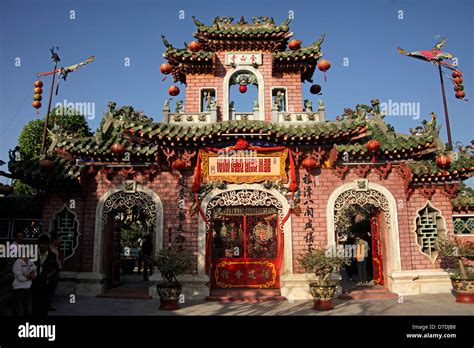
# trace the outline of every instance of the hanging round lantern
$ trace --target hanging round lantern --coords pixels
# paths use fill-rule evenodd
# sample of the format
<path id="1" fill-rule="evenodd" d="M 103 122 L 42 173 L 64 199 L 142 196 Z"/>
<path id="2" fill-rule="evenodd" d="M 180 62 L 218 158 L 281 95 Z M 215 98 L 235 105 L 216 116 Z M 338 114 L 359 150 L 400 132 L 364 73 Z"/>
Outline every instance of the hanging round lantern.
<path id="1" fill-rule="evenodd" d="M 186 161 L 182 159 L 177 159 L 172 162 L 172 169 L 180 172 L 187 168 L 186 164 Z"/>
<path id="2" fill-rule="evenodd" d="M 451 160 L 451 159 L 448 155 L 442 154 L 436 157 L 436 164 L 441 168 L 445 169 L 450 166 Z"/>
<path id="3" fill-rule="evenodd" d="M 464 86 L 462 85 L 456 85 L 455 84 L 454 89 L 457 93 L 457 91 L 462 91 L 464 90 Z"/>
<path id="4" fill-rule="evenodd" d="M 372 139 L 368 141 L 365 146 L 367 150 L 373 153 L 372 159 L 371 162 L 374 163 L 375 163 L 375 152 L 379 150 L 381 145 L 379 141 L 375 139 Z"/>
<path id="5" fill-rule="evenodd" d="M 321 87 L 321 86 L 317 84 L 313 84 L 310 88 L 310 93 L 313 94 L 318 94 L 320 93 L 322 88 Z"/>
<path id="6" fill-rule="evenodd" d="M 330 69 L 331 65 L 329 61 L 324 59 L 320 61 L 319 61 L 317 65 L 318 69 L 323 72 L 324 72 L 324 79 L 326 82 L 326 71 L 328 71 Z"/>
<path id="7" fill-rule="evenodd" d="M 119 143 L 114 143 L 111 147 L 111 152 L 116 155 L 121 155 L 125 153 L 125 149 L 126 150 L 124 145 Z"/>
<path id="8" fill-rule="evenodd" d="M 172 71 L 172 66 L 168 63 L 164 63 L 160 65 L 160 71 L 161 73 L 166 75 L 171 73 Z"/>
<path id="9" fill-rule="evenodd" d="M 463 99 L 465 96 L 465 92 L 462 90 L 458 90 L 460 91 L 457 91 L 455 95 L 457 99 Z"/>
<path id="10" fill-rule="evenodd" d="M 42 96 L 40 94 L 36 94 L 33 96 L 33 100 L 36 101 L 40 101 L 42 100 Z"/>
<path id="11" fill-rule="evenodd" d="M 40 96 L 43 92 L 42 88 L 38 87 L 34 88 L 34 94 L 40 94 Z"/>
<path id="12" fill-rule="evenodd" d="M 307 170 L 309 170 L 317 167 L 317 162 L 313 157 L 309 155 L 310 156 L 305 157 L 302 162 L 302 167 L 306 169 Z"/>
<path id="13" fill-rule="evenodd" d="M 457 78 L 462 76 L 464 75 L 460 72 L 462 71 L 456 70 L 455 69 L 452 73 L 452 77 L 455 78 Z"/>
<path id="14" fill-rule="evenodd" d="M 177 96 L 180 92 L 179 88 L 176 86 L 172 86 L 170 87 L 169 87 L 168 91 L 169 95 L 173 96 Z"/>
<path id="15" fill-rule="evenodd" d="M 42 105 L 40 101 L 33 101 L 32 106 L 36 109 L 42 108 L 41 107 Z"/>
<path id="16" fill-rule="evenodd" d="M 246 93 L 247 91 L 247 86 L 243 84 L 239 86 L 239 92 L 242 93 Z"/>
<path id="17" fill-rule="evenodd" d="M 461 77 L 457 77 L 453 79 L 454 83 L 458 85 L 463 83 L 463 78 Z"/>
<path id="18" fill-rule="evenodd" d="M 40 168 L 43 170 L 47 171 L 51 171 L 54 167 L 55 162 L 53 160 L 47 159 L 43 159 L 39 161 Z"/>
<path id="19" fill-rule="evenodd" d="M 38 80 L 34 82 L 34 86 L 36 87 L 40 87 L 39 88 L 43 87 L 43 85 L 42 81 Z"/>
<path id="20" fill-rule="evenodd" d="M 300 48 L 302 43 L 302 41 L 297 39 L 291 39 L 288 44 L 288 48 L 291 50 L 296 50 Z"/>
<path id="21" fill-rule="evenodd" d="M 197 51 L 201 50 L 202 46 L 201 45 L 198 41 L 193 41 L 188 44 L 188 49 L 192 51 L 193 52 L 197 52 Z"/>

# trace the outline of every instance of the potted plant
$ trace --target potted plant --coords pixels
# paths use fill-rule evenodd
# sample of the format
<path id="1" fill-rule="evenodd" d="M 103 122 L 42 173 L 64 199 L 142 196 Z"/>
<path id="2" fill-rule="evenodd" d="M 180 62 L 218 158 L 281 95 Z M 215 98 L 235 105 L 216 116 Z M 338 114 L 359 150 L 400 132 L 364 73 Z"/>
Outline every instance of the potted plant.
<path id="1" fill-rule="evenodd" d="M 192 256 L 190 253 L 183 250 L 178 250 L 169 248 L 160 250 L 152 263 L 159 269 L 163 281 L 157 283 L 156 285 L 158 294 L 161 303 L 159 308 L 163 310 L 175 310 L 179 309 L 179 297 L 181 293 L 182 286 L 175 277 L 186 272 L 189 270 L 192 264 Z"/>
<path id="2" fill-rule="evenodd" d="M 317 250 L 310 250 L 303 254 L 298 260 L 306 272 L 316 274 L 316 281 L 309 284 L 310 291 L 314 299 L 314 310 L 329 310 L 333 308 L 332 300 L 335 294 L 337 285 L 336 281 L 330 279 L 331 274 L 336 271 L 339 271 L 341 266 L 344 264 L 350 264 L 351 259 L 322 249 Z"/>
<path id="3" fill-rule="evenodd" d="M 455 292 L 456 302 L 463 303 L 474 303 L 474 272 L 473 268 L 474 254 L 474 243 L 467 241 L 463 242 L 458 237 L 448 237 L 437 241 L 438 256 L 441 258 L 441 266 L 449 272 L 453 288 Z"/>

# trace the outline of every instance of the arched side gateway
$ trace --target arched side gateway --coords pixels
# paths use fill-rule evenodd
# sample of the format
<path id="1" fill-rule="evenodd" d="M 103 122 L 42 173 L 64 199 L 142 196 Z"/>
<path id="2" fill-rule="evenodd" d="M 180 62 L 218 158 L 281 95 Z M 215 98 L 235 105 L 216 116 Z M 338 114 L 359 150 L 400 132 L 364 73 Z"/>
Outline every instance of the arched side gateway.
<path id="1" fill-rule="evenodd" d="M 227 209 L 224 214 L 232 214 L 232 209 L 236 207 L 245 207 L 245 209 L 250 209 L 255 208 L 261 216 L 265 216 L 270 217 L 272 214 L 271 210 L 275 212 L 275 225 L 271 225 L 275 231 L 276 223 L 280 224 L 285 215 L 288 211 L 289 205 L 286 199 L 281 193 L 274 189 L 266 189 L 257 184 L 229 184 L 226 190 L 215 189 L 206 195 L 203 200 L 201 206 L 209 222 L 215 215 L 217 210 L 221 211 Z M 281 267 L 277 267 L 275 276 L 279 278 L 280 274 L 288 274 L 293 272 L 292 257 L 291 222 L 291 216 L 283 227 L 279 236 L 280 240 L 279 247 L 283 249 L 276 252 L 281 252 Z M 198 250 L 198 272 L 201 276 L 206 274 L 206 258 L 211 256 L 212 248 L 206 249 L 206 238 L 208 231 L 208 227 L 203 219 L 199 218 L 199 225 Z M 268 263 L 273 263 L 270 256 L 267 261 L 264 256 L 261 260 L 253 260 L 254 264 L 269 265 L 268 277 L 271 281 L 272 275 L 272 266 Z M 249 219 L 247 229 L 254 231 L 258 230 L 258 221 Z M 238 249 L 232 248 L 237 254 L 227 256 L 233 257 L 240 262 L 243 255 L 238 255 L 239 252 L 244 252 L 244 248 Z M 213 279 L 211 273 L 211 284 L 215 287 L 234 287 L 234 285 L 219 285 L 219 280 Z M 273 287 L 273 285 L 252 285 L 247 283 L 242 285 L 250 287 Z M 265 269 L 258 270 L 257 278 L 261 273 L 266 276 Z M 213 233 L 212 226 L 208 233 Z M 269 209 L 262 213 L 259 210 Z M 246 269 L 246 271 L 252 272 L 251 268 Z M 212 270 L 216 274 L 215 266 Z M 224 276 L 227 274 L 224 269 Z M 261 238 L 265 238 L 264 233 Z M 265 232 L 265 228 L 261 231 Z M 237 274 L 240 270 L 236 270 Z M 269 237 L 271 233 L 269 230 Z"/>
<path id="2" fill-rule="evenodd" d="M 104 232 L 107 222 L 110 217 L 109 214 L 115 209 L 122 207 L 128 207 L 137 206 L 147 211 L 151 218 L 154 229 L 153 243 L 156 250 L 162 249 L 163 239 L 163 206 L 159 197 L 155 192 L 148 188 L 138 184 L 131 182 L 127 182 L 108 191 L 99 199 L 96 210 L 96 216 L 94 241 L 93 273 L 101 273 L 104 271 L 103 264 L 103 260 L 105 249 Z"/>
<path id="3" fill-rule="evenodd" d="M 349 205 L 360 205 L 358 206 L 372 205 L 382 212 L 387 230 L 387 234 L 380 236 L 384 242 L 382 246 L 385 256 L 385 270 L 388 290 L 392 290 L 392 285 L 390 279 L 390 275 L 394 272 L 401 270 L 400 246 L 399 240 L 398 221 L 398 216 L 396 202 L 389 190 L 382 186 L 363 179 L 354 182 L 342 185 L 333 191 L 329 198 L 327 206 L 327 233 L 328 247 L 335 247 L 337 242 L 336 239 L 336 234 L 339 218 L 339 214 L 343 208 Z"/>

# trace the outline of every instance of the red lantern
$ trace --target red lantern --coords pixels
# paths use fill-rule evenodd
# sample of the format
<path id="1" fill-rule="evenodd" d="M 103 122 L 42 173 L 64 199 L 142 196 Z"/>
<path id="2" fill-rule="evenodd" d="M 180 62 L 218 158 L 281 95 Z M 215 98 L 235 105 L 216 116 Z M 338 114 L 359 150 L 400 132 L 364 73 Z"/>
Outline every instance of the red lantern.
<path id="1" fill-rule="evenodd" d="M 166 75 L 171 73 L 172 71 L 172 66 L 168 63 L 164 63 L 160 65 L 160 72 Z"/>
<path id="2" fill-rule="evenodd" d="M 452 73 L 452 77 L 455 78 L 463 76 L 464 75 L 460 72 L 462 71 L 456 70 L 455 69 Z"/>
<path id="3" fill-rule="evenodd" d="M 186 161 L 182 159 L 175 159 L 177 160 L 173 161 L 172 166 L 173 170 L 179 171 L 180 172 L 187 168 L 186 164 Z"/>
<path id="4" fill-rule="evenodd" d="M 43 90 L 41 89 L 43 88 L 37 87 L 35 88 L 34 89 L 34 94 L 42 94 Z"/>
<path id="5" fill-rule="evenodd" d="M 171 86 L 168 90 L 169 95 L 173 96 L 177 96 L 180 92 L 179 88 L 176 86 Z"/>
<path id="6" fill-rule="evenodd" d="M 305 170 L 311 170 L 309 169 L 316 168 L 317 166 L 317 161 L 311 156 L 307 156 L 304 160 L 303 158 L 302 164 L 303 168 L 307 169 Z"/>
<path id="7" fill-rule="evenodd" d="M 201 44 L 197 41 L 193 41 L 188 44 L 188 49 L 192 51 L 192 52 L 196 52 L 200 50 L 201 50 Z"/>
<path id="8" fill-rule="evenodd" d="M 370 162 L 375 163 L 375 152 L 379 150 L 381 145 L 379 141 L 375 139 L 372 139 L 368 141 L 365 146 L 367 150 L 373 153 L 372 160 L 372 161 Z"/>
<path id="9" fill-rule="evenodd" d="M 54 167 L 55 162 L 53 160 L 47 159 L 43 159 L 39 161 L 40 168 L 46 171 L 51 171 Z"/>
<path id="10" fill-rule="evenodd" d="M 42 96 L 40 94 L 36 94 L 33 96 L 33 100 L 36 101 L 40 101 L 42 100 Z"/>
<path id="11" fill-rule="evenodd" d="M 34 86 L 36 87 L 40 87 L 39 88 L 43 87 L 43 85 L 42 81 L 38 80 L 34 82 Z"/>
<path id="12" fill-rule="evenodd" d="M 290 39 L 288 46 L 290 50 L 296 50 L 300 48 L 302 43 L 302 41 L 301 40 L 293 39 L 291 41 Z"/>
<path id="13" fill-rule="evenodd" d="M 310 93 L 313 94 L 319 94 L 321 91 L 321 86 L 317 84 L 315 84 L 310 87 Z"/>
<path id="14" fill-rule="evenodd" d="M 442 154 L 437 157 L 436 158 L 436 163 L 439 167 L 444 169 L 450 166 L 451 160 L 452 159 L 448 156 L 444 154 Z"/>
<path id="15" fill-rule="evenodd" d="M 462 90 L 460 90 L 456 92 L 456 95 L 455 93 L 456 98 L 461 99 L 463 99 L 465 96 L 465 92 Z"/>
<path id="16" fill-rule="evenodd" d="M 331 65 L 329 61 L 322 59 L 324 60 L 319 61 L 317 65 L 318 69 L 323 72 L 324 72 L 324 78 L 326 82 L 326 71 L 328 71 L 330 69 Z"/>
<path id="17" fill-rule="evenodd" d="M 457 77 L 453 79 L 454 83 L 458 85 L 463 83 L 463 78 L 461 77 Z"/>
<path id="18" fill-rule="evenodd" d="M 42 108 L 41 107 L 42 105 L 40 101 L 33 101 L 32 106 L 36 109 Z"/>
<path id="19" fill-rule="evenodd" d="M 121 155 L 125 153 L 125 149 L 126 150 L 124 145 L 119 143 L 114 143 L 111 147 L 111 152 L 117 155 Z"/>
<path id="20" fill-rule="evenodd" d="M 239 92 L 242 93 L 246 93 L 247 89 L 247 86 L 245 85 L 240 85 L 239 88 Z"/>
<path id="21" fill-rule="evenodd" d="M 454 89 L 457 93 L 457 91 L 462 91 L 464 90 L 464 86 L 462 85 L 455 85 Z"/>

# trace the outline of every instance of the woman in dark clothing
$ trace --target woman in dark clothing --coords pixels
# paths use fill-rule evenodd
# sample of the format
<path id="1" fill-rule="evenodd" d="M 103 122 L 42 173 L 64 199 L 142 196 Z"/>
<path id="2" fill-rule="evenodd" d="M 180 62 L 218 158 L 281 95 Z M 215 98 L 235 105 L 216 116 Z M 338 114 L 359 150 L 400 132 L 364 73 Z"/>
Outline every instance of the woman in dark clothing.
<path id="1" fill-rule="evenodd" d="M 33 300 L 32 316 L 42 318 L 47 317 L 49 306 L 48 296 L 49 282 L 58 270 L 57 256 L 49 249 L 50 238 L 46 235 L 41 235 L 38 240 L 39 248 L 38 260 L 34 263 L 37 269 L 37 278 L 33 280 L 32 286 Z"/>
<path id="2" fill-rule="evenodd" d="M 146 282 L 148 279 L 148 270 L 150 270 L 150 275 L 152 275 L 153 274 L 152 261 L 151 259 L 153 251 L 153 247 L 152 243 L 150 239 L 150 235 L 145 235 L 141 250 L 141 254 L 143 255 L 143 262 L 144 264 L 143 277 Z"/>

